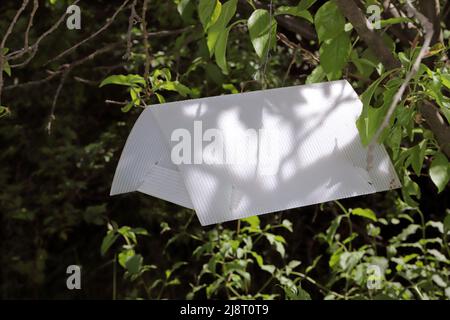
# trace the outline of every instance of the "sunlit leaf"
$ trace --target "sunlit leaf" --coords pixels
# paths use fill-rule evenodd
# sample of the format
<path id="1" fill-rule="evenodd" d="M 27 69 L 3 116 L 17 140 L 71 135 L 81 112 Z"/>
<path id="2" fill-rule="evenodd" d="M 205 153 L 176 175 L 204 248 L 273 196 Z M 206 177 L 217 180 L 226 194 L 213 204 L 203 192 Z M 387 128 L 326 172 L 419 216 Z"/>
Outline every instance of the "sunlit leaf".
<path id="1" fill-rule="evenodd" d="M 268 51 L 276 42 L 276 31 L 277 25 L 276 21 L 273 16 L 271 19 L 269 12 L 263 9 L 256 9 L 252 14 L 248 20 L 248 27 L 250 35 L 250 38 L 256 53 L 261 58 L 265 57 Z"/>
<path id="2" fill-rule="evenodd" d="M 431 163 L 429 171 L 430 177 L 431 179 L 438 189 L 439 193 L 443 191 L 447 185 L 449 181 L 450 177 L 450 164 L 445 155 L 441 153 L 437 153 Z"/>

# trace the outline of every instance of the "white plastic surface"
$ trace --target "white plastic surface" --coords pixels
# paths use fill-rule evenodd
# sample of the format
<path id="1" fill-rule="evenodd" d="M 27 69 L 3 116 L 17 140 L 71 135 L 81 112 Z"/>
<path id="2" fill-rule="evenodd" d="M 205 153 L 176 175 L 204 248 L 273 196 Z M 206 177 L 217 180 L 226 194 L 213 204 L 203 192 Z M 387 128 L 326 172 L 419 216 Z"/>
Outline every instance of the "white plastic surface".
<path id="1" fill-rule="evenodd" d="M 110 195 L 134 191 L 139 191 L 195 210 L 202 225 L 206 225 L 344 198 L 373 193 L 400 187 L 400 183 L 390 160 L 383 146 L 379 145 L 374 150 L 373 168 L 367 173 L 366 166 L 366 150 L 361 144 L 355 122 L 362 111 L 362 104 L 356 93 L 346 80 L 258 91 L 168 103 L 148 107 L 143 111 L 130 134 L 117 167 Z M 205 159 L 205 148 L 209 143 L 198 139 L 209 129 L 217 129 L 223 134 L 224 154 L 214 158 L 217 154 L 209 155 L 214 160 L 231 158 L 236 155 L 236 145 L 244 146 L 246 161 L 218 163 L 214 161 L 174 165 L 171 160 L 171 149 L 180 142 L 171 140 L 173 132 L 178 129 L 186 129 L 192 137 L 192 144 L 198 143 L 202 148 L 192 148 L 192 160 Z M 256 142 L 249 146 L 248 141 L 237 141 L 250 128 L 260 133 Z M 268 147 L 262 143 L 264 134 L 270 134 L 271 142 L 276 141 L 276 145 Z M 201 134 L 193 123 L 201 123 Z"/>

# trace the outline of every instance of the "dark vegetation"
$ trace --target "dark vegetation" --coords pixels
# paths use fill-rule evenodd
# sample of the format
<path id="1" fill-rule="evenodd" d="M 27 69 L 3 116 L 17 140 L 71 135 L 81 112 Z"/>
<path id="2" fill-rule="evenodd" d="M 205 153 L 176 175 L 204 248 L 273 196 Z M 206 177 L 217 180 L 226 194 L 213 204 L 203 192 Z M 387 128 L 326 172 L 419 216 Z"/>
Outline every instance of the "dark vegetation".
<path id="1" fill-rule="evenodd" d="M 450 299 L 449 199 L 450 155 L 450 78 L 448 57 L 450 6 L 448 1 L 423 0 L 412 2 L 412 8 L 404 1 L 356 1 L 273 0 L 271 10 L 269 1 L 222 0 L 221 11 L 217 1 L 174 0 L 80 1 L 82 30 L 67 30 L 65 13 L 69 3 L 62 0 L 0 1 L 0 205 L 1 263 L 0 280 L 1 298 L 83 298 L 145 298 L 384 299 Z M 178 100 L 337 79 L 348 78 L 365 103 L 358 125 L 363 143 L 369 146 L 378 140 L 384 143 L 402 181 L 403 189 L 260 216 L 209 227 L 201 227 L 193 211 L 138 193 L 109 197 L 109 189 L 121 149 L 143 105 Z M 82 290 L 66 290 L 66 267 L 73 264 L 82 265 Z M 371 30 L 364 21 L 372 15 L 369 5 L 380 7 L 381 29 Z M 212 30 L 229 37 L 219 36 L 214 44 Z M 247 23 L 251 15 L 258 23 Z M 229 13 L 229 22 L 221 18 Z"/>

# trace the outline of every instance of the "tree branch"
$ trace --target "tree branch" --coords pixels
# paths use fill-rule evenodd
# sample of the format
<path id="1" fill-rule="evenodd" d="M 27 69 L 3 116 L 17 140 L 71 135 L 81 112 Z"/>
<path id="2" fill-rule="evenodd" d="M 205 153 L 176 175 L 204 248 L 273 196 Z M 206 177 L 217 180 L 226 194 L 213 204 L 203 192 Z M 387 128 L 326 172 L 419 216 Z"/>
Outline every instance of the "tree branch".
<path id="1" fill-rule="evenodd" d="M 31 46 L 27 48 L 23 48 L 20 50 L 8 54 L 7 58 L 10 60 L 14 60 L 19 58 L 26 54 L 26 53 L 31 52 L 31 54 L 24 62 L 17 64 L 11 66 L 11 68 L 18 68 L 26 66 L 35 56 L 39 47 L 41 41 L 42 41 L 49 35 L 55 31 L 64 20 L 68 14 L 65 12 L 64 13 L 57 22 L 53 25 L 37 39 L 35 43 Z M 75 5 L 81 0 L 76 0 L 73 4 Z"/>
<path id="2" fill-rule="evenodd" d="M 447 156 L 450 160 L 450 127 L 446 123 L 444 118 L 439 111 L 439 108 L 430 102 L 424 99 L 423 104 L 419 105 L 419 110 L 425 120 L 425 122 L 430 130 L 432 131 L 441 149 Z"/>
<path id="3" fill-rule="evenodd" d="M 137 0 L 133 0 L 133 2 L 131 5 L 131 12 L 129 18 L 129 23 L 127 33 L 127 50 L 124 56 L 124 60 L 128 60 L 131 58 L 132 40 L 132 30 L 133 26 L 138 18 L 137 11 L 136 13 L 136 8 Z"/>
<path id="4" fill-rule="evenodd" d="M 21 7 L 20 7 L 16 13 L 5 34 L 0 44 L 0 48 L 4 48 L 7 40 L 8 38 L 11 34 L 20 16 L 25 9 L 28 4 L 29 0 L 23 0 Z"/>
<path id="5" fill-rule="evenodd" d="M 413 41 L 416 36 L 416 34 L 412 29 L 408 28 L 408 24 L 400 23 L 402 24 L 395 24 L 390 26 L 389 29 L 392 33 L 394 35 L 405 45 L 409 45 Z M 400 13 L 390 0 L 384 0 L 383 4 L 384 10 L 382 14 L 385 19 L 397 18 L 402 17 Z"/>
<path id="6" fill-rule="evenodd" d="M 372 166 L 373 156 L 373 150 L 384 130 L 389 126 L 390 120 L 398 104 L 401 100 L 405 91 L 408 86 L 411 79 L 417 74 L 422 60 L 425 56 L 430 46 L 434 31 L 433 30 L 433 26 L 428 20 L 428 19 L 415 9 L 409 0 L 407 0 L 407 7 L 411 12 L 420 22 L 424 28 L 425 36 L 424 42 L 414 63 L 411 69 L 407 74 L 397 93 L 395 94 L 381 125 L 380 125 L 368 146 L 367 159 L 367 169 L 370 170 Z"/>
<path id="7" fill-rule="evenodd" d="M 21 7 L 19 8 L 9 26 L 1 42 L 0 43 L 0 107 L 1 105 L 1 100 L 3 84 L 3 78 L 4 66 L 7 61 L 7 59 L 4 52 L 5 45 L 8 38 L 12 32 L 20 16 L 25 9 L 29 1 L 30 0 L 23 0 Z"/>
<path id="8" fill-rule="evenodd" d="M 121 5 L 107 21 L 101 28 L 91 35 L 73 46 L 70 48 L 64 51 L 49 61 L 47 64 L 51 63 L 74 51 L 75 50 L 80 46 L 96 37 L 108 28 L 114 21 L 117 16 L 124 8 L 128 3 L 131 0 L 125 0 Z"/>
<path id="9" fill-rule="evenodd" d="M 99 49 L 87 56 L 83 58 L 68 65 L 64 65 L 62 70 L 57 71 L 62 74 L 57 90 L 53 99 L 51 111 L 47 125 L 48 134 L 51 134 L 52 122 L 56 119 L 55 114 L 56 107 L 58 99 L 64 84 L 68 76 L 73 69 L 78 66 L 86 62 L 94 59 L 97 55 L 102 54 L 111 50 L 120 44 L 122 42 L 117 42 L 109 45 L 103 48 Z"/>
<path id="10" fill-rule="evenodd" d="M 372 26 L 363 13 L 355 3 L 353 0 L 336 0 L 337 5 L 346 18 L 347 18 L 356 30 L 358 34 L 361 38 L 380 60 L 387 69 L 394 69 L 400 67 L 400 62 L 396 59 L 382 39 L 375 31 Z"/>
<path id="11" fill-rule="evenodd" d="M 24 47 L 25 49 L 29 47 L 29 35 L 31 28 L 33 25 L 35 15 L 39 7 L 39 2 L 38 0 L 34 0 L 33 5 L 33 7 L 29 20 L 25 34 L 24 41 Z"/>
<path id="12" fill-rule="evenodd" d="M 146 21 L 147 8 L 148 10 L 147 1 L 149 0 L 143 0 L 142 12 L 141 17 L 141 26 L 143 41 L 144 47 L 145 53 L 144 51 L 145 57 L 144 78 L 148 87 L 148 81 L 150 69 L 150 54 L 149 49 L 150 47 L 148 39 L 147 20 Z"/>
<path id="13" fill-rule="evenodd" d="M 431 41 L 431 46 L 439 42 L 443 42 L 441 31 L 440 22 L 441 21 L 440 16 L 440 5 L 439 0 L 419 0 L 419 6 L 420 10 L 427 19 L 432 23 L 433 27 L 433 37 Z"/>

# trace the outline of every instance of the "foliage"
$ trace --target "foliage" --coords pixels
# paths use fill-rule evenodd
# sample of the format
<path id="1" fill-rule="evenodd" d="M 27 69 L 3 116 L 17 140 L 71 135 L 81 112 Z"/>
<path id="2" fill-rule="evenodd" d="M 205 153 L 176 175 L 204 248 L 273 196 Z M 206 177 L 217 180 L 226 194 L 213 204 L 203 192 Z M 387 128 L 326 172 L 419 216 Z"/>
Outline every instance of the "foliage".
<path id="1" fill-rule="evenodd" d="M 200 226 L 193 211 L 141 194 L 129 194 L 110 198 L 108 194 L 117 161 L 131 127 L 144 106 L 185 99 L 346 78 L 358 92 L 363 103 L 362 113 L 356 124 L 363 144 L 368 146 L 385 118 L 391 103 L 413 66 L 423 39 L 422 27 L 414 17 L 391 18 L 382 11 L 381 30 L 375 30 L 401 67 L 390 69 L 361 37 L 339 7 L 339 1 L 293 0 L 273 0 L 273 9 L 260 1 L 216 0 L 149 1 L 146 17 L 149 45 L 145 44 L 141 18 L 130 19 L 132 0 L 106 30 L 59 60 L 51 61 L 55 56 L 99 30 L 118 8 L 116 1 L 81 2 L 84 29 L 70 31 L 61 26 L 40 44 L 35 57 L 23 68 L 15 67 L 16 61 L 6 60 L 2 67 L 4 83 L 0 106 L 0 186 L 2 271 L 0 285 L 3 298 L 139 298 L 311 299 L 450 299 L 449 251 L 450 212 L 448 208 L 450 168 L 446 147 L 423 112 L 424 104 L 432 104 L 448 127 L 450 120 L 450 67 L 448 61 L 449 19 L 441 18 L 443 41 L 434 42 L 379 139 L 386 147 L 402 183 L 402 189 L 251 218 L 204 228 Z M 42 1 L 30 33 L 30 44 L 52 26 L 66 10 L 67 0 Z M 0 52 L 3 58 L 22 47 L 31 7 L 18 20 L 14 32 Z M 72 264 L 83 265 L 83 290 L 78 292 L 65 290 L 65 268 Z M 0 41 L 17 11 L 18 3 L 5 1 L 0 4 Z M 57 100 L 50 136 L 45 129 L 52 118 L 51 105 Z M 72 66 L 64 83 L 59 81 L 68 67 Z M 138 0 L 135 10 L 140 16 L 143 2 Z M 364 5 L 381 5 L 383 1 L 365 1 Z M 408 32 L 414 32 L 414 37 L 405 42 Z M 104 47 L 110 51 L 92 55 Z M 299 23 L 299 29 L 291 29 L 292 23 Z M 448 8 L 448 1 L 441 1 L 442 7 Z M 54 96 L 62 83 L 61 95 Z M 41 83 L 49 74 L 55 77 Z M 401 8 L 404 1 L 393 1 Z"/>

